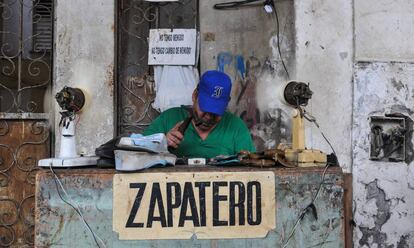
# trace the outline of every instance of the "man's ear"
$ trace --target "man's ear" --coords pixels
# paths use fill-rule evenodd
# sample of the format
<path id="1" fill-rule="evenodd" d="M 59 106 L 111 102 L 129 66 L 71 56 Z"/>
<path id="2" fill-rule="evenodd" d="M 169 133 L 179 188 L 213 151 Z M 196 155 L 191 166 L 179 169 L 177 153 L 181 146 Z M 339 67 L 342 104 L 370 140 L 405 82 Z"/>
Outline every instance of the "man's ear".
<path id="1" fill-rule="evenodd" d="M 198 96 L 198 90 L 196 89 L 195 88 L 192 94 L 192 101 L 194 105 L 196 101 Z"/>

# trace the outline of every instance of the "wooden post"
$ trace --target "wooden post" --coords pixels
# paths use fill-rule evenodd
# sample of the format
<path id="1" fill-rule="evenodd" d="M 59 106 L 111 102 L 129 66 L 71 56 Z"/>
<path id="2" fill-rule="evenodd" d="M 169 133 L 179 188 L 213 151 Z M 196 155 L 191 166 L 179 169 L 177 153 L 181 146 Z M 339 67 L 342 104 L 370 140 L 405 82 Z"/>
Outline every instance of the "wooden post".
<path id="1" fill-rule="evenodd" d="M 305 130 L 304 121 L 300 114 L 300 110 L 296 109 L 294 111 L 293 121 L 292 134 L 292 149 L 297 150 L 301 150 L 305 149 Z"/>

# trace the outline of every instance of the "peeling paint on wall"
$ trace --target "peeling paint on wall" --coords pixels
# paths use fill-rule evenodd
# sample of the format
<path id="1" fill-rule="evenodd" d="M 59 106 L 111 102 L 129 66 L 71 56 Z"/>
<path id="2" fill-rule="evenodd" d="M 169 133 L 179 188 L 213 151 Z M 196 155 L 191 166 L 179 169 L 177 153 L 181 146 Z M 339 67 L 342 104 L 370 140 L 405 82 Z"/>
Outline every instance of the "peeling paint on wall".
<path id="1" fill-rule="evenodd" d="M 105 85 L 108 87 L 106 88 L 109 92 L 110 97 L 113 97 L 114 95 L 114 74 L 113 76 L 114 70 L 114 66 L 112 62 L 111 64 L 107 66 L 106 70 L 105 79 Z"/>
<path id="2" fill-rule="evenodd" d="M 414 112 L 414 98 L 410 97 L 411 93 L 414 88 L 414 64 L 408 63 L 365 63 L 355 63 L 354 90 L 353 144 L 354 204 L 354 218 L 357 226 L 354 235 L 354 243 L 362 247 L 411 247 L 414 243 L 413 233 L 414 229 L 414 191 L 411 186 L 414 179 L 413 144 L 414 140 L 412 135 Z M 368 118 L 373 115 L 382 116 L 397 116 L 406 118 L 406 125 L 409 131 L 406 135 L 406 159 L 402 162 L 378 162 L 369 160 L 369 135 L 370 131 Z"/>
<path id="3" fill-rule="evenodd" d="M 363 235 L 358 244 L 362 246 L 366 245 L 370 247 L 374 244 L 381 245 L 386 243 L 387 235 L 381 231 L 382 226 L 389 220 L 391 214 L 390 211 L 390 200 L 386 200 L 385 194 L 383 190 L 379 188 L 376 181 L 373 181 L 366 185 L 367 193 L 366 200 L 369 201 L 374 200 L 377 209 L 375 213 L 372 217 L 374 218 L 374 227 L 370 228 L 360 226 L 359 228 Z M 385 246 L 390 248 L 393 246 Z"/>

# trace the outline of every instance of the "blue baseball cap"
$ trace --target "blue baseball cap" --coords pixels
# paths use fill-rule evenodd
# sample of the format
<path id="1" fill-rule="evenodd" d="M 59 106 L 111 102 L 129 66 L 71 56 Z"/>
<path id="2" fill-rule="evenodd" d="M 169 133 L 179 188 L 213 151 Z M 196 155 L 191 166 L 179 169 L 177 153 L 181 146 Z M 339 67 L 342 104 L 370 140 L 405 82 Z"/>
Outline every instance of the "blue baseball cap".
<path id="1" fill-rule="evenodd" d="M 198 101 L 200 109 L 204 112 L 212 113 L 221 116 L 225 113 L 228 103 L 230 100 L 231 88 L 232 86 L 230 77 L 224 73 L 219 71 L 212 70 L 204 73 L 201 78 L 198 87 Z"/>

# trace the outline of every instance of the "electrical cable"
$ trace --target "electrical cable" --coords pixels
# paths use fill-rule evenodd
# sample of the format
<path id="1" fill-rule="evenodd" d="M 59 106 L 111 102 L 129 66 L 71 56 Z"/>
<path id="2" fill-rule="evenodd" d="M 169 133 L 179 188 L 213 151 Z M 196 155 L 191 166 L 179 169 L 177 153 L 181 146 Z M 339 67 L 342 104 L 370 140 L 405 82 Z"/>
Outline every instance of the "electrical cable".
<path id="1" fill-rule="evenodd" d="M 286 248 L 290 240 L 293 236 L 295 232 L 298 225 L 310 208 L 314 208 L 314 203 L 317 198 L 319 194 L 325 179 L 325 177 L 327 170 L 332 164 L 327 161 L 326 165 L 322 174 L 322 178 L 320 182 L 316 193 L 309 204 L 302 210 L 291 231 L 286 241 L 282 247 Z M 327 139 L 316 120 L 316 118 L 314 117 L 304 110 L 303 109 L 304 118 L 313 123 L 314 123 L 322 135 L 325 140 L 328 144 L 332 150 L 332 151 L 335 156 L 335 160 L 336 158 L 335 164 L 339 164 L 336 153 L 332 145 L 328 139 Z"/>
<path id="2" fill-rule="evenodd" d="M 398 142 L 397 144 L 399 145 L 394 145 L 394 148 L 389 151 L 387 153 L 383 152 L 385 153 L 381 156 L 377 158 L 379 159 L 383 159 L 390 156 L 393 153 L 399 149 L 403 144 L 403 142 Z"/>
<path id="3" fill-rule="evenodd" d="M 290 77 L 289 73 L 286 66 L 283 58 L 281 53 L 280 44 L 280 29 L 279 20 L 276 7 L 274 1 L 272 0 L 266 0 L 265 4 L 270 4 L 272 7 L 275 13 L 276 21 L 277 40 L 277 45 L 278 53 L 280 57 L 283 67 L 287 75 L 287 79 L 291 78 Z"/>
<path id="4" fill-rule="evenodd" d="M 323 132 L 320 128 L 319 124 L 317 123 L 316 118 L 304 110 L 304 117 L 309 121 L 313 123 L 317 127 L 320 132 L 322 136 L 330 147 L 333 153 L 336 157 L 337 159 L 337 155 L 334 148 L 333 147 L 331 143 L 327 138 Z M 339 164 L 338 160 L 337 163 Z"/>
<path id="5" fill-rule="evenodd" d="M 244 7 L 251 6 L 251 3 L 262 1 L 263 0 L 245 0 L 243 1 L 235 1 L 231 2 L 219 3 L 214 5 L 213 8 L 219 10 L 223 10 L 234 9 L 240 7 Z"/>
<path id="6" fill-rule="evenodd" d="M 71 199 L 64 188 L 60 180 L 55 172 L 52 167 L 51 163 L 49 167 L 52 173 L 57 192 L 61 200 L 73 208 L 76 212 L 81 218 L 83 222 L 91 234 L 98 248 L 101 248 L 99 242 L 101 242 L 104 248 L 106 248 L 106 246 L 102 239 L 97 235 L 95 234 L 90 226 L 85 219 L 81 211 L 77 205 L 76 207 L 71 203 L 68 201 L 71 200 Z M 62 190 L 67 200 L 64 199 L 61 194 L 59 190 L 58 183 Z"/>
<path id="7" fill-rule="evenodd" d="M 308 211 L 308 210 L 314 203 L 318 196 L 325 178 L 326 172 L 328 168 L 331 164 L 327 162 L 327 163 L 323 172 L 321 181 L 318 187 L 317 193 L 316 193 L 312 199 L 311 203 L 301 211 L 301 213 L 295 223 L 286 241 L 283 246 L 283 248 L 286 248 L 290 240 L 293 236 L 299 223 L 303 218 Z"/>

